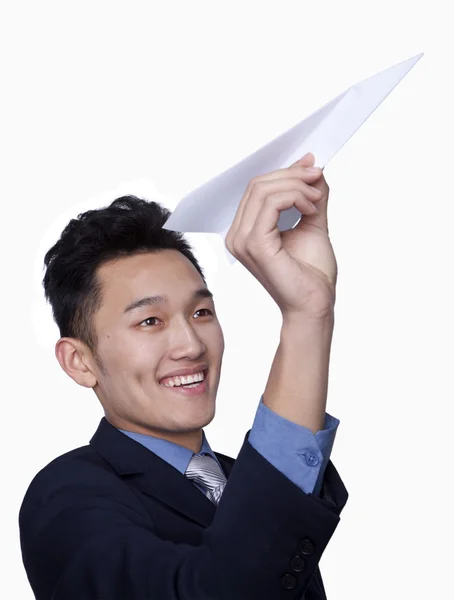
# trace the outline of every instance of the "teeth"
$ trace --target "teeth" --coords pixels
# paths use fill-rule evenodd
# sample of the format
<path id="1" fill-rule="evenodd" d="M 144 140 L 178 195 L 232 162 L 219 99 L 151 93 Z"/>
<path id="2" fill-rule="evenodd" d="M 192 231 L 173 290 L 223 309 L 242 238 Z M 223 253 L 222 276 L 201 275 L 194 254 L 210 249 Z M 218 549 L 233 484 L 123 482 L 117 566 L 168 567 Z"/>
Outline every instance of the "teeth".
<path id="1" fill-rule="evenodd" d="M 187 376 L 178 376 L 161 385 L 168 387 L 180 386 L 185 384 L 196 383 L 204 380 L 204 372 L 199 373 Z"/>

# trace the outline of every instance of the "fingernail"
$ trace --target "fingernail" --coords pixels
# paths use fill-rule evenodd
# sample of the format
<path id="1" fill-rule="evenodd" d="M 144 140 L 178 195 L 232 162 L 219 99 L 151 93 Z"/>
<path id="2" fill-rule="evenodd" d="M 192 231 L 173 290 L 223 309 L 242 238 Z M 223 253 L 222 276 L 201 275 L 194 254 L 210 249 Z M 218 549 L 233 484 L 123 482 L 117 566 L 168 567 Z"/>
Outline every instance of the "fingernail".
<path id="1" fill-rule="evenodd" d="M 308 171 L 312 173 L 321 173 L 321 169 L 318 167 L 311 167 L 306 169 L 308 170 Z"/>

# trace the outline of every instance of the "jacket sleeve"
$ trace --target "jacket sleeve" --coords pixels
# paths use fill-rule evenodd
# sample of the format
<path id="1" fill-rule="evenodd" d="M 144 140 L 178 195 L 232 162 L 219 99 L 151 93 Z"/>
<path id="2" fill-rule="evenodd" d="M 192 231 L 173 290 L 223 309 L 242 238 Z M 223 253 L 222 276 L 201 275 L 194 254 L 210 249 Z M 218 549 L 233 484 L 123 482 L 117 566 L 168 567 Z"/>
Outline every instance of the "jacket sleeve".
<path id="1" fill-rule="evenodd" d="M 327 466 L 322 494 L 319 498 L 305 493 L 256 451 L 248 441 L 249 430 L 230 475 L 211 525 L 204 530 L 202 545 L 177 544 L 159 538 L 148 515 L 140 513 L 134 493 L 107 470 L 79 461 L 56 461 L 39 473 L 30 486 L 24 499 L 19 516 L 23 560 L 36 600 L 241 600 L 298 600 L 304 592 L 340 519 L 340 513 L 348 498 L 348 494 L 331 460 Z"/>

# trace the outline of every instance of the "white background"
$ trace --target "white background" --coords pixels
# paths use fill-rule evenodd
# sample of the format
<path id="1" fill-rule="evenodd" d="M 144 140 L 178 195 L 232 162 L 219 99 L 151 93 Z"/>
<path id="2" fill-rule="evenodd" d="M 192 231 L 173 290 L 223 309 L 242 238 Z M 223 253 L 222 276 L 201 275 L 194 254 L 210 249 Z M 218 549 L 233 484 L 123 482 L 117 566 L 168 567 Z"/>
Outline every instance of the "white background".
<path id="1" fill-rule="evenodd" d="M 174 208 L 179 196 L 230 166 L 356 82 L 423 51 L 425 55 L 324 170 L 330 188 L 330 233 L 340 268 L 327 410 L 341 421 L 331 457 L 351 495 L 320 564 L 329 600 L 452 598 L 453 501 L 449 489 L 452 472 L 453 253 L 452 228 L 453 48 L 449 1 L 311 2 L 133 2 L 72 2 L 5 2 L 0 16 L 1 104 L 1 204 L 2 426 L 1 430 L 2 498 L 0 547 L 2 554 L 1 598 L 33 599 L 21 561 L 17 517 L 22 498 L 33 476 L 54 457 L 89 442 L 103 414 L 94 392 L 77 386 L 61 369 L 53 353 L 58 334 L 41 287 L 43 257 L 70 218 L 87 209 L 105 205 L 122 193 L 138 193 Z M 212 448 L 235 458 L 250 427 L 269 372 L 279 336 L 280 314 L 269 295 L 241 264 L 229 265 L 216 235 L 187 234 L 207 274 L 227 341 L 215 420 L 205 430 Z"/>

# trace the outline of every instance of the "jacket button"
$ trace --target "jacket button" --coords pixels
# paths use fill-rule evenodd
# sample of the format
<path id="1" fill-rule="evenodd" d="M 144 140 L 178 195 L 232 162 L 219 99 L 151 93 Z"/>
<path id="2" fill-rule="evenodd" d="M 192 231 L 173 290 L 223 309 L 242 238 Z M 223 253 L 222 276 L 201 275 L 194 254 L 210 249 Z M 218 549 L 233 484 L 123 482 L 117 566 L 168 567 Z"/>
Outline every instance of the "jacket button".
<path id="1" fill-rule="evenodd" d="M 311 556 L 314 552 L 315 548 L 313 543 L 307 538 L 304 538 L 298 542 L 298 549 L 300 553 L 306 556 Z"/>
<path id="2" fill-rule="evenodd" d="M 301 556 L 297 555 L 291 558 L 289 563 L 291 568 L 294 572 L 301 572 L 303 571 L 305 567 L 305 562 L 304 560 Z"/>
<path id="3" fill-rule="evenodd" d="M 281 578 L 282 587 L 283 586 L 286 590 L 294 589 L 296 586 L 297 581 L 295 576 L 291 574 L 287 573 Z"/>

